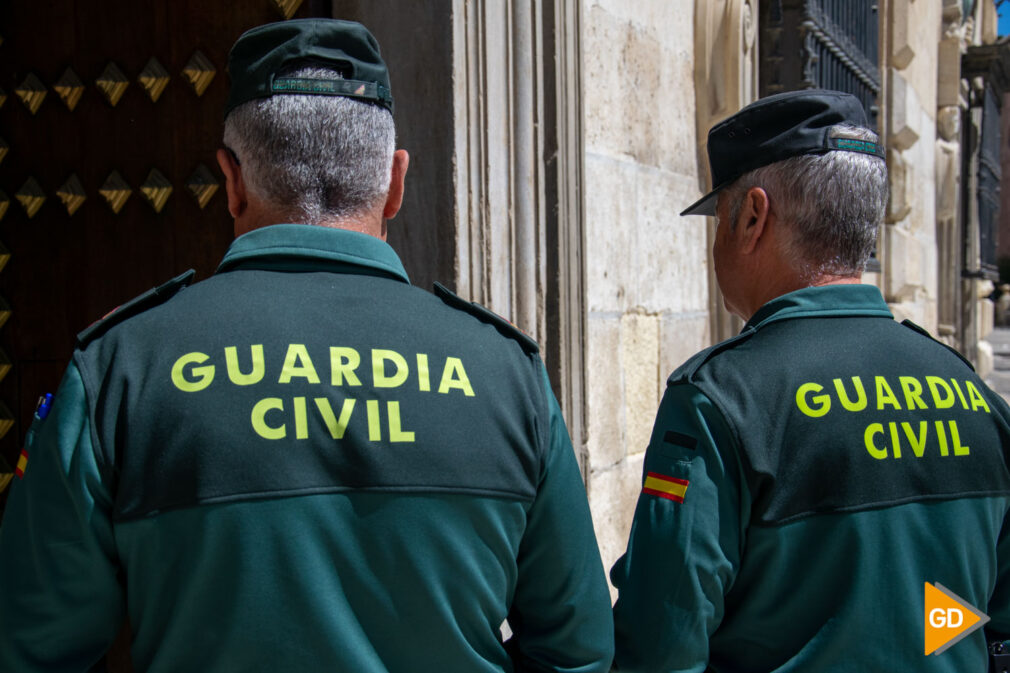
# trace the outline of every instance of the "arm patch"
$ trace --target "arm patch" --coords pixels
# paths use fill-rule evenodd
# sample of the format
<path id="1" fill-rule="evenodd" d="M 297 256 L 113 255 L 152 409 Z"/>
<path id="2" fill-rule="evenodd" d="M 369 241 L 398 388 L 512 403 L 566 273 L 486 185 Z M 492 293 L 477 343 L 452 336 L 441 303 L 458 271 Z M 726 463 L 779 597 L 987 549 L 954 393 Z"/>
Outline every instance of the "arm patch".
<path id="1" fill-rule="evenodd" d="M 438 282 L 434 282 L 434 294 L 449 306 L 468 313 L 474 316 L 483 322 L 492 324 L 502 335 L 515 340 L 519 342 L 525 352 L 535 354 L 539 352 L 539 347 L 537 343 L 513 324 L 501 316 L 476 303 L 466 301 Z"/>
<path id="2" fill-rule="evenodd" d="M 104 317 L 95 322 L 77 335 L 77 349 L 83 349 L 89 343 L 106 332 L 110 327 L 151 308 L 165 302 L 189 284 L 195 274 L 195 270 L 191 269 L 184 273 L 157 287 L 151 289 L 137 297 L 116 308 Z"/>

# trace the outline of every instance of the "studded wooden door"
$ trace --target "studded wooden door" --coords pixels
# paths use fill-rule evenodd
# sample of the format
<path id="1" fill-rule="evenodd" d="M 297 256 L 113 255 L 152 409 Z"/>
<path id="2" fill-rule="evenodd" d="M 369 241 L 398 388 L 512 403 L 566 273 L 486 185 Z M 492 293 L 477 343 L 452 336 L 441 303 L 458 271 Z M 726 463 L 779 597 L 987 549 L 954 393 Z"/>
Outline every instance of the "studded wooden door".
<path id="1" fill-rule="evenodd" d="M 295 0 L 178 0 L 151 2 L 133 0 L 0 2 L 0 490 L 6 490 L 39 394 L 55 390 L 72 350 L 76 333 L 119 304 L 191 267 L 200 278 L 211 274 L 232 237 L 223 184 L 214 156 L 220 144 L 222 110 L 227 90 L 226 55 L 238 34 L 255 25 L 298 16 L 323 15 L 330 3 Z"/>

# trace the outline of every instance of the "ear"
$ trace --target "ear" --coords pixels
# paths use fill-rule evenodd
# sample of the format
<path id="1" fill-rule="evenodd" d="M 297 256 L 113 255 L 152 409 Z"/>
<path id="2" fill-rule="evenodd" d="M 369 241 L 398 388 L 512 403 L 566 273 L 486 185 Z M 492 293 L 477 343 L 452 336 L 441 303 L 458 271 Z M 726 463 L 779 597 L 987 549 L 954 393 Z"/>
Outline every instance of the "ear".
<path id="1" fill-rule="evenodd" d="M 392 219 L 398 212 L 401 206 L 404 192 L 405 178 L 409 163 L 409 156 L 406 150 L 401 149 L 394 152 L 388 196 L 383 208 L 383 219 Z"/>
<path id="2" fill-rule="evenodd" d="M 740 245 L 740 251 L 745 254 L 753 253 L 757 249 L 760 242 L 768 237 L 769 225 L 771 219 L 770 204 L 767 193 L 761 187 L 751 187 L 744 196 L 739 218 L 736 223 L 735 233 Z"/>
<path id="3" fill-rule="evenodd" d="M 233 218 L 239 218 L 245 211 L 248 204 L 247 196 L 240 166 L 232 153 L 225 149 L 218 149 L 216 156 L 219 166 L 226 177 L 226 190 L 229 212 Z"/>

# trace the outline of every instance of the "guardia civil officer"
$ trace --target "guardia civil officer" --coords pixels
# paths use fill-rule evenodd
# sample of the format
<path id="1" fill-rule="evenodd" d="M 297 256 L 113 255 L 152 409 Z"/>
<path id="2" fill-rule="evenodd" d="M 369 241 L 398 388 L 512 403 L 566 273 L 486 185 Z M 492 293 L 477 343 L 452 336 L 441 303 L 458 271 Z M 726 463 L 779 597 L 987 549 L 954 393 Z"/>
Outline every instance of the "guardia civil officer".
<path id="1" fill-rule="evenodd" d="M 993 631 L 1010 632 L 1010 545 L 1003 525 L 1010 505 L 1010 479 L 1005 452 L 1010 440 L 1009 410 L 961 357 L 910 323 L 896 323 L 876 286 L 859 284 L 885 210 L 887 183 L 883 152 L 856 98 L 839 92 L 812 90 L 773 95 L 748 106 L 711 130 L 707 145 L 715 189 L 683 213 L 717 216 L 714 250 L 715 271 L 728 308 L 747 322 L 741 334 L 695 355 L 670 376 L 645 458 L 644 478 L 626 553 L 610 571 L 620 595 L 615 607 L 616 665 L 622 671 L 804 672 L 877 671 L 957 672 L 986 671 L 985 639 L 980 629 L 934 657 L 924 636 L 925 583 L 938 583 L 990 617 Z"/>
<path id="2" fill-rule="evenodd" d="M 22 479 L 15 484 L 0 533 L 0 671 L 91 671 L 127 617 L 133 629 L 132 658 L 139 671 L 345 671 L 350 672 L 607 671 L 613 652 L 610 600 L 577 463 L 535 344 L 498 317 L 441 289 L 434 295 L 412 287 L 396 254 L 385 242 L 386 223 L 400 208 L 408 154 L 395 148 L 390 83 L 374 37 L 360 24 L 333 20 L 299 20 L 257 27 L 240 37 L 229 55 L 231 88 L 220 160 L 237 237 L 212 278 L 183 290 L 187 275 L 155 289 L 84 332 L 46 418 L 36 418 L 28 436 Z M 515 638 L 505 647 L 500 626 L 507 617 Z"/>

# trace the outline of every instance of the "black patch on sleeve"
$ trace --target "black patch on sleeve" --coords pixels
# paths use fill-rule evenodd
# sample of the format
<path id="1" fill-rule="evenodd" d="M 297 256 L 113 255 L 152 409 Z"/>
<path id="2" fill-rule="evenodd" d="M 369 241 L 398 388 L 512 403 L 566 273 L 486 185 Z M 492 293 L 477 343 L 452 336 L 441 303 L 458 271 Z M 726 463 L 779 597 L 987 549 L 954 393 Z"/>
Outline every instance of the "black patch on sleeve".
<path id="1" fill-rule="evenodd" d="M 698 440 L 694 437 L 671 430 L 666 432 L 664 435 L 664 442 L 674 445 L 694 450 L 696 449 Z"/>
<path id="2" fill-rule="evenodd" d="M 83 349 L 88 343 L 107 331 L 112 326 L 124 320 L 165 302 L 190 283 L 195 274 L 195 270 L 191 269 L 184 273 L 157 287 L 153 288 L 115 309 L 105 317 L 95 322 L 77 335 L 78 348 Z"/>
<path id="3" fill-rule="evenodd" d="M 519 342 L 525 352 L 532 354 L 539 353 L 539 344 L 506 319 L 483 306 L 474 302 L 468 302 L 457 295 L 440 283 L 434 282 L 434 294 L 451 307 L 464 311 L 473 315 L 483 322 L 491 324 L 504 336 L 511 338 Z"/>

